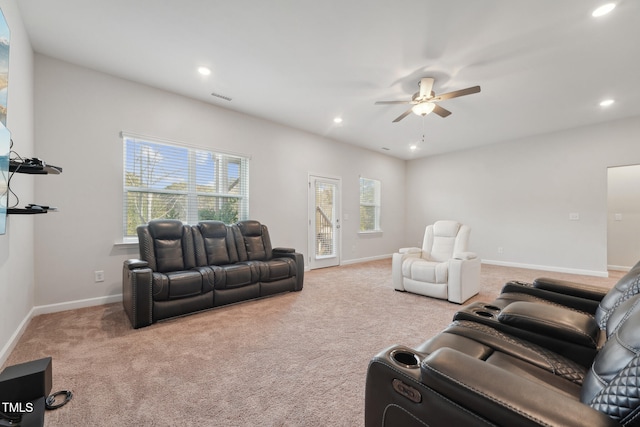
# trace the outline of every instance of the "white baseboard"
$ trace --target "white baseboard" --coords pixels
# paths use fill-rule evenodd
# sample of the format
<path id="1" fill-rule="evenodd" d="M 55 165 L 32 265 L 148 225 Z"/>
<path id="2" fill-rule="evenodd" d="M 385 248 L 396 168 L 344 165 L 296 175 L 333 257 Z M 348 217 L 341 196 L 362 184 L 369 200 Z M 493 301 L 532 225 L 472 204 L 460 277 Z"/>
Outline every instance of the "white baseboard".
<path id="1" fill-rule="evenodd" d="M 44 314 L 52 313 L 69 310 L 88 307 L 108 304 L 122 301 L 122 294 L 116 294 L 118 295 L 113 295 L 93 298 L 46 305 L 36 306 L 32 309 L 33 314 L 32 317 Z"/>
<path id="2" fill-rule="evenodd" d="M 493 260 L 488 260 L 484 259 L 480 262 L 484 264 L 495 265 L 509 267 L 539 270 L 572 274 L 602 277 L 608 277 L 608 271 L 601 271 L 578 269 L 560 267 L 552 266 L 538 265 L 526 264 Z"/>
<path id="3" fill-rule="evenodd" d="M 122 301 L 122 294 L 87 299 L 47 305 L 34 306 L 20 324 L 5 346 L 0 351 L 0 367 L 4 364 L 15 347 L 32 319 L 39 315 L 51 313 L 106 304 Z"/>
<path id="4" fill-rule="evenodd" d="M 10 354 L 16 346 L 18 341 L 25 331 L 29 323 L 34 316 L 33 313 L 35 309 L 32 308 L 9 339 L 5 346 L 0 351 L 0 366 L 4 365 Z"/>
<path id="5" fill-rule="evenodd" d="M 617 271 L 628 272 L 630 271 L 632 267 L 626 266 L 609 265 L 607 266 L 608 270 Z"/>
<path id="6" fill-rule="evenodd" d="M 392 254 L 384 254 L 386 255 L 381 255 L 370 257 L 347 260 L 345 260 L 341 261 L 341 265 L 347 265 L 361 263 L 365 262 L 378 260 L 387 259 L 392 257 Z"/>

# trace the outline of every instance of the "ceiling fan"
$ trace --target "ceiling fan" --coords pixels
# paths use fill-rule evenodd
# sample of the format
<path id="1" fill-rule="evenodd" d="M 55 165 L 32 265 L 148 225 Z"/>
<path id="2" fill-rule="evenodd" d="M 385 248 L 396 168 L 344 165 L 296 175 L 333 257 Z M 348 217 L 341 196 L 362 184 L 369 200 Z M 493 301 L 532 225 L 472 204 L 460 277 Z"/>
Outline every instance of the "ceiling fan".
<path id="1" fill-rule="evenodd" d="M 476 86 L 468 88 L 437 95 L 432 91 L 434 80 L 433 78 L 425 77 L 420 80 L 419 85 L 420 91 L 414 94 L 411 100 L 403 101 L 378 101 L 374 104 L 412 104 L 411 108 L 392 121 L 397 123 L 412 112 L 418 115 L 424 116 L 432 112 L 444 118 L 452 113 L 438 105 L 437 102 L 449 99 L 472 94 L 480 92 L 480 86 Z"/>

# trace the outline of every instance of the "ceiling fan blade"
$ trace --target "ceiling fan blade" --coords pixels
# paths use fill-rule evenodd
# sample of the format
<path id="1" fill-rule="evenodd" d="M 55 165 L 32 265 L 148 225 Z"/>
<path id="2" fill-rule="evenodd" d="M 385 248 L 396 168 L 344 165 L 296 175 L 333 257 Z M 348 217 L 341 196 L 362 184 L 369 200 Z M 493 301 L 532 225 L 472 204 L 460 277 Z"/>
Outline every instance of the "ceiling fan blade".
<path id="1" fill-rule="evenodd" d="M 480 86 L 473 86 L 475 87 L 471 87 L 439 95 L 436 96 L 436 99 L 439 101 L 453 98 L 472 94 L 480 92 L 481 89 Z"/>
<path id="2" fill-rule="evenodd" d="M 432 88 L 433 90 L 434 79 L 432 78 L 421 78 L 419 86 L 420 86 L 420 88 L 419 95 L 421 99 L 425 99 L 431 96 Z"/>
<path id="3" fill-rule="evenodd" d="M 398 122 L 404 118 L 412 112 L 412 109 L 410 109 L 408 110 L 394 120 L 393 119 L 393 123 L 394 123 Z"/>
<path id="4" fill-rule="evenodd" d="M 413 102 L 411 101 L 378 101 L 374 103 L 377 104 L 408 104 Z"/>
<path id="5" fill-rule="evenodd" d="M 443 108 L 436 104 L 432 112 L 444 118 L 450 115 L 452 113 L 451 112 Z"/>

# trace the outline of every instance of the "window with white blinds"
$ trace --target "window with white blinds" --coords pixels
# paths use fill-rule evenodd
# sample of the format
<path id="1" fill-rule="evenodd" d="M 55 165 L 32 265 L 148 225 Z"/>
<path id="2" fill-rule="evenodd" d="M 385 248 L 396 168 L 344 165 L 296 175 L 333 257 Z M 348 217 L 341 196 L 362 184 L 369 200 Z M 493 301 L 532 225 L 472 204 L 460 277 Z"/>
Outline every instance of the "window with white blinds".
<path id="1" fill-rule="evenodd" d="M 360 177 L 360 232 L 372 232 L 381 231 L 380 224 L 380 181 Z"/>
<path id="2" fill-rule="evenodd" d="M 123 134 L 124 171 L 123 188 L 123 220 L 124 238 L 136 237 L 136 227 L 153 219 L 178 219 L 191 225 L 203 220 L 219 220 L 228 224 L 248 219 L 249 191 L 248 185 L 249 169 L 249 157 L 215 152 L 187 146 L 130 136 Z"/>

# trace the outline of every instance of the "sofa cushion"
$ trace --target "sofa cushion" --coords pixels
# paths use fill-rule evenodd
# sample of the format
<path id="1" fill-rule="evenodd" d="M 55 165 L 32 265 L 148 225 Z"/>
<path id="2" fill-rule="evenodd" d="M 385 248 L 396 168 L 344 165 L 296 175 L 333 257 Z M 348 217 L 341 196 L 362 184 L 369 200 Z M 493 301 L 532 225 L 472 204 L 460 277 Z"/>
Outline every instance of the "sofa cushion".
<path id="1" fill-rule="evenodd" d="M 193 239 L 190 226 L 182 224 L 180 220 L 156 220 L 149 222 L 148 226 L 138 227 L 138 233 L 142 258 L 150 263 L 151 268 L 159 272 L 169 272 L 189 269 L 195 267 L 195 259 Z"/>
<path id="2" fill-rule="evenodd" d="M 153 273 L 153 299 L 157 301 L 162 301 L 183 298 L 200 294 L 202 291 L 203 275 L 198 271 L 191 270 L 187 271 L 180 271 L 164 273 Z"/>
<path id="3" fill-rule="evenodd" d="M 212 266 L 215 277 L 215 289 L 221 290 L 240 287 L 250 285 L 258 282 L 260 274 L 259 267 L 248 263 L 238 263 L 236 264 L 218 266 Z"/>
<path id="4" fill-rule="evenodd" d="M 260 272 L 260 281 L 269 282 L 288 278 L 296 275 L 296 269 L 295 262 L 289 258 L 277 258 L 270 260 L 257 262 Z"/>
<path id="5" fill-rule="evenodd" d="M 601 301 L 596 312 L 596 320 L 602 329 L 606 327 L 609 316 L 613 313 L 620 304 L 636 295 L 640 293 L 640 261 L 639 261 L 616 283 L 615 287 L 608 292 Z"/>
<path id="6" fill-rule="evenodd" d="M 232 263 L 227 246 L 227 227 L 222 221 L 204 221 L 197 224 L 202 237 L 205 254 L 208 265 L 220 265 Z"/>
<path id="7" fill-rule="evenodd" d="M 402 274 L 403 276 L 417 281 L 431 283 L 447 283 L 448 273 L 448 263 L 428 261 L 420 258 L 407 258 L 402 265 Z"/>
<path id="8" fill-rule="evenodd" d="M 238 244 L 238 250 L 240 254 L 240 260 L 268 260 L 272 258 L 272 249 L 269 235 L 266 227 L 254 220 L 238 221 L 237 226 L 241 236 L 242 244 Z"/>
<path id="9" fill-rule="evenodd" d="M 590 370 L 585 378 L 584 385 L 582 389 L 581 400 L 599 410 L 606 413 L 613 409 L 621 419 L 630 412 L 629 402 L 637 404 L 640 399 L 640 390 L 638 386 L 638 374 L 640 370 L 640 330 L 638 326 L 640 322 L 640 294 L 622 303 L 616 314 L 611 318 L 612 328 L 606 343 L 597 355 Z M 624 311 L 622 315 L 618 315 L 620 311 Z"/>

